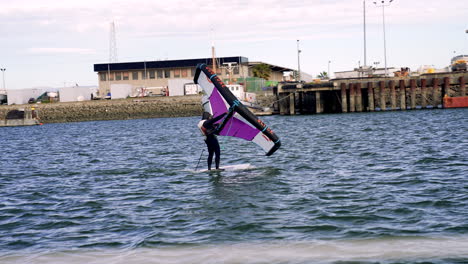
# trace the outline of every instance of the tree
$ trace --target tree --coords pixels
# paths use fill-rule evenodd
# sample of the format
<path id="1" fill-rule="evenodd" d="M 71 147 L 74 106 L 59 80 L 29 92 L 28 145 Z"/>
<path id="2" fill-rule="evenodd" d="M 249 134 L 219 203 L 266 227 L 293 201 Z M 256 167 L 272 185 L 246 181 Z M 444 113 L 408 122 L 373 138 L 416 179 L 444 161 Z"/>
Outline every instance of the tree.
<path id="1" fill-rule="evenodd" d="M 321 72 L 319 73 L 321 74 L 317 75 L 317 78 L 324 79 L 328 79 L 329 77 L 327 72 L 325 71 Z"/>
<path id="2" fill-rule="evenodd" d="M 254 77 L 262 78 L 263 79 L 268 80 L 270 77 L 271 73 L 271 69 L 269 66 L 269 65 L 262 63 L 263 64 L 258 64 L 252 67 L 252 72 Z"/>

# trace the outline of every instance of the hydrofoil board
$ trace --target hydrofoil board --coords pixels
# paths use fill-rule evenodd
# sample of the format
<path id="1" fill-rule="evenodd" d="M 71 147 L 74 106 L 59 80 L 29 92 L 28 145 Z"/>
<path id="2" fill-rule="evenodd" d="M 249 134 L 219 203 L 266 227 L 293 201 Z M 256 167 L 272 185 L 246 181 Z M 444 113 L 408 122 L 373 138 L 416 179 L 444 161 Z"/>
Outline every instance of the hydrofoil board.
<path id="1" fill-rule="evenodd" d="M 200 170 L 197 172 L 211 172 L 230 171 L 247 170 L 255 168 L 249 163 L 245 163 L 247 164 L 238 164 L 223 166 L 220 167 L 220 170 L 213 169 L 210 171 L 207 169 Z"/>

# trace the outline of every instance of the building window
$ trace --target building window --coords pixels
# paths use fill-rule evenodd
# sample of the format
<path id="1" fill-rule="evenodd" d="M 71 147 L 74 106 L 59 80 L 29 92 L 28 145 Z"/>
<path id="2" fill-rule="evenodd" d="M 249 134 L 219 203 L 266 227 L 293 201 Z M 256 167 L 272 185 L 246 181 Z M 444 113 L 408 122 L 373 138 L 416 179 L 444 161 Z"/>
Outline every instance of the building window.
<path id="1" fill-rule="evenodd" d="M 188 76 L 187 69 L 181 69 L 181 76 L 183 77 L 187 77 Z"/>
<path id="2" fill-rule="evenodd" d="M 162 79 L 163 77 L 163 70 L 157 70 L 157 77 L 158 79 Z"/>
<path id="3" fill-rule="evenodd" d="M 170 70 L 164 70 L 164 78 L 170 78 Z"/>
<path id="4" fill-rule="evenodd" d="M 115 72 L 116 78 L 117 81 L 122 80 L 122 73 L 121 72 L 117 72 L 116 74 Z"/>
<path id="5" fill-rule="evenodd" d="M 132 79 L 134 80 L 138 80 L 138 72 L 132 72 Z"/>
<path id="6" fill-rule="evenodd" d="M 107 77 L 106 79 L 106 73 L 101 73 L 99 74 L 100 76 L 100 81 L 106 81 Z"/>
<path id="7" fill-rule="evenodd" d="M 146 71 L 142 71 L 142 78 L 144 81 L 147 77 L 147 72 Z"/>
<path id="8" fill-rule="evenodd" d="M 123 72 L 123 80 L 129 80 L 129 72 Z"/>
<path id="9" fill-rule="evenodd" d="M 109 81 L 113 81 L 114 79 L 114 73 L 109 73 Z"/>
<path id="10" fill-rule="evenodd" d="M 237 74 L 238 76 L 239 72 L 239 66 L 235 66 L 233 70 L 233 74 Z"/>
<path id="11" fill-rule="evenodd" d="M 149 73 L 149 78 L 151 79 L 155 79 L 156 78 L 155 71 L 154 70 L 150 70 Z"/>
<path id="12" fill-rule="evenodd" d="M 179 69 L 175 69 L 174 72 L 174 78 L 180 78 L 181 72 L 181 70 Z"/>

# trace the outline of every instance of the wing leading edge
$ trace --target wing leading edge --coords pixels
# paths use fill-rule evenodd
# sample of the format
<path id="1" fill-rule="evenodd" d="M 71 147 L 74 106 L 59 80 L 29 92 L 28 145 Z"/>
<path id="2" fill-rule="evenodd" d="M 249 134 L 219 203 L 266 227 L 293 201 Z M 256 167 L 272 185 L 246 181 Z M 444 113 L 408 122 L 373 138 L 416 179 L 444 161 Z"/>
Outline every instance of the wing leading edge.
<path id="1" fill-rule="evenodd" d="M 271 155 L 281 146 L 281 142 L 274 132 L 259 119 L 233 95 L 230 91 L 215 73 L 205 64 L 198 64 L 194 78 L 194 82 L 202 87 L 205 94 L 202 99 L 202 103 L 204 110 L 211 113 L 214 117 L 234 109 L 235 114 L 225 122 L 223 127 L 219 133 L 223 136 L 229 136 L 241 138 L 255 143 L 261 147 L 265 151 L 267 156 Z"/>

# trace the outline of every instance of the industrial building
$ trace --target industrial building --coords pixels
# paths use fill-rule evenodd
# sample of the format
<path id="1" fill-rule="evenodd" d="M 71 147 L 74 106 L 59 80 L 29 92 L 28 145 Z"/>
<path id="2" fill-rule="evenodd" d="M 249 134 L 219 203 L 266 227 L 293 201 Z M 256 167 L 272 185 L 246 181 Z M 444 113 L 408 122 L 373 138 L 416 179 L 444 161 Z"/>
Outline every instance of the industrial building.
<path id="1" fill-rule="evenodd" d="M 135 93 L 141 92 L 141 88 L 152 90 L 159 88 L 167 88 L 168 95 L 184 95 L 184 85 L 193 83 L 193 79 L 197 64 L 204 63 L 213 68 L 212 58 L 202 58 L 198 59 L 169 60 L 157 61 L 150 61 L 111 63 L 94 64 L 94 71 L 98 73 L 99 91 L 98 97 L 113 97 L 112 90 L 119 91 L 119 98 L 121 94 L 122 87 L 131 87 Z M 263 62 L 249 62 L 247 57 L 236 56 L 238 57 L 222 57 L 216 58 L 216 71 L 219 77 L 227 83 L 245 83 L 246 80 L 253 77 L 252 71 L 252 67 Z M 269 81 L 278 82 L 283 81 L 284 72 L 291 72 L 295 70 L 266 63 L 270 67 L 271 72 Z"/>

